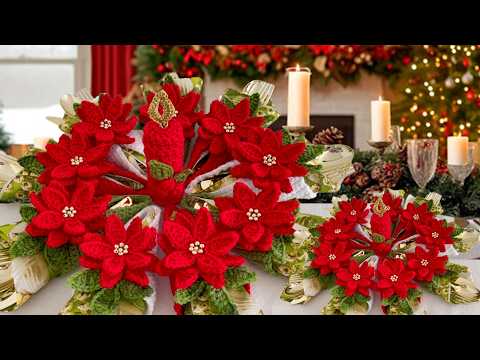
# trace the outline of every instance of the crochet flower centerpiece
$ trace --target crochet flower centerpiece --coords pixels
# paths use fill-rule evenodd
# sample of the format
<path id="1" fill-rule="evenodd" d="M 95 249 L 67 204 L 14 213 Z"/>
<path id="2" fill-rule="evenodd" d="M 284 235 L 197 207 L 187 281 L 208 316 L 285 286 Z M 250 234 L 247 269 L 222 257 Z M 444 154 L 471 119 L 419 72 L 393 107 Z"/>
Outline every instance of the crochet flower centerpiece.
<path id="1" fill-rule="evenodd" d="M 165 276 L 170 279 L 176 312 L 189 314 L 229 314 L 258 313 L 250 295 L 250 285 L 256 276 L 244 266 L 245 257 L 261 263 L 270 272 L 288 275 L 296 272 L 314 238 L 298 240 L 298 227 L 314 229 L 320 222 L 319 217 L 298 213 L 298 198 L 315 198 L 318 188 L 326 185 L 317 176 L 317 184 L 306 178 L 313 171 L 321 175 L 320 166 L 308 164 L 324 153 L 324 147 L 307 144 L 285 132 L 276 132 L 268 128 L 279 116 L 271 104 L 273 85 L 254 80 L 243 91 L 229 90 L 211 105 L 208 113 L 199 110 L 201 79 L 181 79 L 169 73 L 155 91 L 145 90 L 145 103 L 139 109 L 140 120 L 131 115 L 132 106 L 106 94 L 93 98 L 63 97 L 61 102 L 65 112 L 63 119 L 54 119 L 64 132 L 58 142 L 51 141 L 44 150 L 34 149 L 18 162 L 24 170 L 5 185 L 0 198 L 10 202 L 13 197 L 31 201 L 21 206 L 21 222 L 4 229 L 2 237 L 2 252 L 9 282 L 0 304 L 0 309 L 11 310 L 19 306 L 54 277 L 71 272 L 79 265 L 84 268 L 70 277 L 69 283 L 74 292 L 61 314 L 152 314 L 156 294 L 153 276 Z"/>
<path id="2" fill-rule="evenodd" d="M 430 194 L 426 199 L 416 198 L 391 191 L 387 191 L 370 204 L 358 199 L 339 201 L 333 217 L 327 220 L 318 227 L 319 234 L 318 245 L 312 249 L 310 268 L 303 275 L 308 281 L 317 283 L 317 291 L 323 288 L 331 288 L 332 298 L 323 310 L 324 314 L 339 314 L 366 313 L 371 309 L 374 295 L 378 294 L 381 300 L 382 310 L 387 314 L 412 314 L 417 311 L 421 301 L 422 289 L 433 293 L 452 303 L 468 303 L 480 300 L 480 292 L 469 279 L 467 268 L 450 262 L 446 250 L 452 246 L 451 252 L 462 248 L 462 229 L 448 224 L 437 217 L 441 212 L 438 195 Z"/>

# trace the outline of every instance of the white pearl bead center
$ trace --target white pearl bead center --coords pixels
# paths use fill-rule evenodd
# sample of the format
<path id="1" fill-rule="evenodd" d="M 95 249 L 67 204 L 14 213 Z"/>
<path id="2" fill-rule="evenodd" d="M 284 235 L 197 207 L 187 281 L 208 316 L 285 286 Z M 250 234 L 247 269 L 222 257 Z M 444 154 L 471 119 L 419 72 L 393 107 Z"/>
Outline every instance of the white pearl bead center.
<path id="1" fill-rule="evenodd" d="M 426 266 L 429 264 L 429 261 L 425 259 L 422 259 L 420 263 L 421 263 L 421 265 L 425 267 Z"/>
<path id="2" fill-rule="evenodd" d="M 119 256 L 122 256 L 128 253 L 128 245 L 123 243 L 123 242 L 118 243 L 120 244 L 115 244 L 114 246 L 114 250 L 113 252 Z"/>
<path id="3" fill-rule="evenodd" d="M 357 213 L 356 210 L 352 210 L 350 213 L 351 216 L 356 216 Z"/>
<path id="4" fill-rule="evenodd" d="M 393 282 L 397 282 L 398 280 L 398 276 L 396 275 L 391 275 L 390 280 Z"/>
<path id="5" fill-rule="evenodd" d="M 112 127 L 112 123 L 111 120 L 107 119 L 105 119 L 100 122 L 100 128 L 107 129 L 108 129 Z"/>
<path id="6" fill-rule="evenodd" d="M 229 122 L 227 122 L 223 127 L 226 133 L 234 133 L 236 128 L 234 124 L 235 123 Z"/>
<path id="7" fill-rule="evenodd" d="M 440 235 L 436 232 L 432 232 L 432 235 L 430 235 L 434 238 L 438 238 L 439 236 Z"/>
<path id="8" fill-rule="evenodd" d="M 329 254 L 328 259 L 332 261 L 336 259 L 336 255 L 334 254 Z"/>
<path id="9" fill-rule="evenodd" d="M 195 241 L 194 243 L 190 243 L 189 246 L 189 250 L 193 255 L 205 253 L 204 252 L 205 245 L 204 244 L 199 242 L 200 241 Z"/>
<path id="10" fill-rule="evenodd" d="M 246 215 L 250 221 L 259 221 L 262 215 L 258 209 L 255 209 L 251 208 L 247 211 Z"/>
<path id="11" fill-rule="evenodd" d="M 421 218 L 420 217 L 418 214 L 414 214 L 413 217 L 414 220 L 417 221 Z"/>
<path id="12" fill-rule="evenodd" d="M 361 275 L 357 273 L 355 273 L 354 275 L 353 273 L 352 279 L 357 281 L 361 279 Z"/>
<path id="13" fill-rule="evenodd" d="M 266 154 L 268 155 L 263 156 L 263 163 L 267 165 L 268 166 L 272 166 L 277 164 L 277 158 L 274 156 L 270 154 Z"/>
<path id="14" fill-rule="evenodd" d="M 71 165 L 73 166 L 77 166 L 81 164 L 84 160 L 82 156 L 74 156 L 74 157 L 70 159 Z"/>
<path id="15" fill-rule="evenodd" d="M 336 234 L 339 234 L 343 231 L 339 228 L 338 228 L 334 230 L 335 235 Z"/>
<path id="16" fill-rule="evenodd" d="M 62 211 L 64 217 L 66 218 L 70 217 L 73 218 L 77 212 L 73 206 L 66 206 Z"/>

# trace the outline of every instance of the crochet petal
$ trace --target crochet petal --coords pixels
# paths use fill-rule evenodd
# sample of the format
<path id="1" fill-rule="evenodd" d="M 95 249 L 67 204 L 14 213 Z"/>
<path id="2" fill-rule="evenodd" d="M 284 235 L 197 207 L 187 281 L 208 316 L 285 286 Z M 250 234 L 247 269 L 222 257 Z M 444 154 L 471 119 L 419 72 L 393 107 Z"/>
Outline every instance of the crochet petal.
<path id="1" fill-rule="evenodd" d="M 206 117 L 200 120 L 200 122 L 201 126 L 206 130 L 216 135 L 220 135 L 224 133 L 225 131 L 220 120 L 217 119 L 212 117 Z"/>
<path id="2" fill-rule="evenodd" d="M 264 131 L 260 144 L 260 146 L 263 150 L 268 151 L 273 151 L 277 149 L 282 146 L 281 137 L 279 138 L 277 134 L 282 132 L 279 131 L 278 133 L 268 128 Z"/>
<path id="3" fill-rule="evenodd" d="M 177 289 L 182 289 L 190 287 L 192 284 L 196 282 L 199 276 L 198 270 L 196 268 L 190 267 L 192 268 L 188 268 L 177 271 L 174 276 L 174 288 Z"/>
<path id="4" fill-rule="evenodd" d="M 214 137 L 210 144 L 209 151 L 213 154 L 217 155 L 227 151 L 226 143 L 225 142 L 223 136 L 218 136 Z"/>
<path id="5" fill-rule="evenodd" d="M 49 209 L 54 210 L 61 211 L 66 206 L 68 201 L 67 194 L 54 186 L 51 185 L 44 188 L 41 192 L 41 197 L 44 203 Z"/>
<path id="6" fill-rule="evenodd" d="M 271 167 L 269 167 L 266 165 L 262 163 L 255 163 L 251 165 L 251 169 L 254 176 L 259 177 L 264 177 L 268 176 L 271 170 Z"/>
<path id="7" fill-rule="evenodd" d="M 76 110 L 77 114 L 81 119 L 82 120 L 87 122 L 96 124 L 103 120 L 104 118 L 103 113 L 99 106 L 91 102 L 87 101 L 82 101 L 80 107 Z M 103 95 L 102 98 L 104 97 Z"/>
<path id="8" fill-rule="evenodd" d="M 167 83 L 162 86 L 163 89 L 167 94 L 169 98 L 174 105 L 180 102 L 181 98 L 181 95 L 180 90 L 177 84 L 173 83 Z M 175 109 L 178 110 L 180 109 Z"/>
<path id="9" fill-rule="evenodd" d="M 293 175 L 292 174 L 290 170 L 286 167 L 282 166 L 272 166 L 271 171 L 271 177 L 274 179 L 284 179 L 289 177 Z"/>
<path id="10" fill-rule="evenodd" d="M 279 158 L 280 163 L 287 163 L 296 162 L 301 155 L 302 155 L 305 150 L 305 143 L 301 142 L 303 143 L 298 143 L 286 145 L 282 146 L 282 149 L 280 151 L 280 160 Z"/>
<path id="11" fill-rule="evenodd" d="M 95 135 L 98 142 L 106 142 L 108 143 L 113 142 L 114 137 L 114 133 L 113 130 L 109 129 L 103 129 L 101 128 L 96 131 Z"/>
<path id="12" fill-rule="evenodd" d="M 278 211 L 292 212 L 296 210 L 299 206 L 299 201 L 295 199 L 290 200 L 286 201 L 285 201 L 275 204 L 274 209 Z"/>
<path id="13" fill-rule="evenodd" d="M 164 264 L 166 268 L 173 270 L 191 267 L 195 262 L 195 258 L 193 254 L 187 251 L 174 251 L 166 256 L 164 260 Z"/>
<path id="14" fill-rule="evenodd" d="M 188 113 L 193 112 L 197 106 L 200 100 L 201 96 L 198 92 L 192 91 L 190 91 L 190 92 L 181 98 L 179 107 L 182 112 Z"/>
<path id="15" fill-rule="evenodd" d="M 30 235 L 33 237 L 40 237 L 47 236 L 49 232 L 48 230 L 44 230 L 37 227 L 31 223 L 29 223 L 26 227 L 25 231 Z"/>
<path id="16" fill-rule="evenodd" d="M 242 265 L 245 261 L 244 257 L 232 255 L 227 254 L 227 255 L 222 256 L 222 259 L 226 266 L 227 265 L 229 267 L 237 267 Z"/>
<path id="17" fill-rule="evenodd" d="M 94 162 L 105 159 L 107 157 L 109 150 L 110 152 L 111 145 L 109 144 L 103 144 L 87 150 L 85 155 L 87 162 Z"/>
<path id="18" fill-rule="evenodd" d="M 266 230 L 264 235 L 262 239 L 256 244 L 255 248 L 259 251 L 266 252 L 271 250 L 272 246 L 273 239 L 273 235 L 271 231 Z"/>
<path id="19" fill-rule="evenodd" d="M 101 268 L 101 262 L 90 258 L 85 256 L 81 256 L 79 259 L 79 265 L 86 268 L 91 269 L 97 269 Z"/>
<path id="20" fill-rule="evenodd" d="M 215 203 L 215 204 L 220 211 L 222 211 L 236 207 L 235 206 L 235 204 L 232 198 L 228 197 L 219 197 L 214 199 Z"/>
<path id="21" fill-rule="evenodd" d="M 272 225 L 279 225 L 292 223 L 294 221 L 294 217 L 291 213 L 279 211 L 272 211 L 270 212 L 269 212 L 264 215 L 262 213 L 262 220 L 265 224 Z"/>
<path id="22" fill-rule="evenodd" d="M 259 146 L 252 144 L 244 142 L 242 142 L 238 144 L 237 149 L 239 154 L 247 160 L 253 162 L 260 162 L 263 158 L 263 154 L 262 150 Z"/>
<path id="23" fill-rule="evenodd" d="M 57 166 L 52 170 L 51 175 L 53 177 L 59 179 L 67 179 L 76 176 L 77 170 L 77 168 L 68 164 L 62 164 Z"/>
<path id="24" fill-rule="evenodd" d="M 223 232 L 216 235 L 210 238 L 206 239 L 206 253 L 212 253 L 218 255 L 225 255 L 235 246 L 239 239 L 238 233 L 231 231 Z"/>
<path id="25" fill-rule="evenodd" d="M 202 278 L 208 283 L 215 288 L 219 288 L 217 289 L 223 288 L 224 284 L 225 284 L 224 275 L 223 273 L 219 274 L 215 274 L 203 273 Z"/>
<path id="26" fill-rule="evenodd" d="M 32 192 L 31 192 L 29 197 L 32 204 L 37 210 L 38 211 L 40 212 L 48 210 L 48 209 L 43 203 L 39 196 L 36 193 Z"/>
<path id="27" fill-rule="evenodd" d="M 199 256 L 197 260 L 197 266 L 199 270 L 202 274 L 223 274 L 227 269 L 226 265 L 218 257 L 212 256 L 208 254 L 204 254 L 203 256 Z"/>
<path id="28" fill-rule="evenodd" d="M 116 276 L 114 275 L 120 274 L 121 275 L 125 267 L 125 260 L 124 256 L 120 256 L 114 255 L 104 259 L 102 263 L 102 273 L 103 271 L 106 273 L 111 276 Z"/>
<path id="29" fill-rule="evenodd" d="M 230 174 L 235 177 L 238 178 L 249 177 L 251 173 L 251 168 L 250 164 L 240 163 L 242 164 L 237 165 L 230 169 Z"/>
<path id="30" fill-rule="evenodd" d="M 250 102 L 249 98 L 245 98 L 232 109 L 230 111 L 230 119 L 235 123 L 245 121 L 248 116 L 249 118 L 250 112 Z"/>
<path id="31" fill-rule="evenodd" d="M 185 250 L 189 248 L 189 244 L 193 242 L 193 238 L 191 234 L 188 229 L 174 222 L 166 220 L 163 227 L 163 231 L 169 242 L 173 247 L 179 250 Z"/>
<path id="32" fill-rule="evenodd" d="M 102 260 L 108 257 L 112 257 L 114 254 L 112 246 L 102 241 L 83 241 L 79 247 L 82 253 L 91 258 L 97 260 Z"/>
<path id="33" fill-rule="evenodd" d="M 103 103 L 101 108 L 105 111 L 104 112 L 106 118 L 112 120 L 118 120 L 118 119 L 122 113 L 123 110 L 122 99 L 120 96 L 115 96 L 110 103 L 106 107 Z"/>
<path id="34" fill-rule="evenodd" d="M 237 209 L 233 208 L 235 209 L 231 209 L 224 211 L 223 210 L 220 214 L 220 220 L 222 223 L 230 228 L 238 229 L 244 225 L 247 221 L 246 213 Z"/>
<path id="35" fill-rule="evenodd" d="M 149 285 L 149 281 L 148 277 L 145 272 L 146 271 L 134 271 L 126 270 L 125 274 L 124 275 L 125 280 L 131 281 L 132 282 L 142 287 L 146 287 Z"/>
<path id="36" fill-rule="evenodd" d="M 258 242 L 264 233 L 264 227 L 260 224 L 257 222 L 253 221 L 249 221 L 249 223 L 242 228 L 242 234 L 247 241 L 253 243 L 254 243 Z"/>
<path id="37" fill-rule="evenodd" d="M 230 120 L 229 108 L 223 102 L 216 100 L 211 103 L 210 109 L 210 113 L 211 114 L 207 115 L 218 119 L 222 122 L 229 122 Z"/>
<path id="38" fill-rule="evenodd" d="M 67 149 L 58 144 L 47 144 L 45 148 L 49 156 L 58 163 L 65 163 L 70 161 L 71 155 L 69 151 L 66 151 Z"/>
<path id="39" fill-rule="evenodd" d="M 278 187 L 274 187 L 270 189 L 266 189 L 262 191 L 257 195 L 256 202 L 256 207 L 262 209 L 270 209 L 276 207 L 280 203 L 277 203 L 278 200 L 280 195 L 280 191 Z"/>
<path id="40" fill-rule="evenodd" d="M 47 246 L 51 248 L 56 248 L 61 246 L 67 243 L 68 239 L 67 238 L 63 232 L 58 230 L 54 230 L 49 233 L 46 243 Z"/>
<path id="41" fill-rule="evenodd" d="M 52 211 L 45 211 L 38 214 L 32 218 L 32 224 L 41 229 L 50 230 L 54 230 L 59 228 L 63 225 L 64 221 L 64 217 L 58 212 Z"/>
<path id="42" fill-rule="evenodd" d="M 86 228 L 84 224 L 80 221 L 77 219 L 65 219 L 63 228 L 65 233 L 69 235 L 76 236 L 82 235 L 86 232 Z"/>
<path id="43" fill-rule="evenodd" d="M 80 181 L 72 194 L 72 204 L 75 208 L 79 208 L 79 209 L 92 204 L 96 186 L 95 182 L 91 181 Z"/>
<path id="44" fill-rule="evenodd" d="M 126 232 L 123 224 L 120 218 L 115 215 L 112 215 L 107 217 L 105 224 L 105 234 L 106 240 L 112 244 L 116 244 L 122 242 L 126 243 Z"/>
<path id="45" fill-rule="evenodd" d="M 185 210 L 179 210 L 175 215 L 175 221 L 181 225 L 187 228 L 193 228 L 194 224 L 194 218 L 191 213 Z"/>
<path id="46" fill-rule="evenodd" d="M 235 184 L 233 191 L 234 195 L 234 201 L 240 209 L 248 209 L 255 205 L 256 198 L 256 194 L 244 183 L 239 182 Z"/>
<path id="47" fill-rule="evenodd" d="M 203 241 L 211 236 L 214 231 L 214 224 L 212 216 L 210 212 L 206 208 L 202 207 L 197 213 L 195 220 L 195 224 L 193 234 L 195 240 Z"/>
<path id="48" fill-rule="evenodd" d="M 132 253 L 129 252 L 125 257 L 126 264 L 128 269 L 135 269 L 146 268 L 151 262 L 152 257 L 148 255 L 141 253 L 132 252 Z"/>
<path id="49" fill-rule="evenodd" d="M 107 289 L 115 287 L 121 279 L 122 277 L 122 272 L 112 274 L 104 270 L 104 267 L 102 267 L 102 271 L 100 273 L 100 286 L 103 288 L 107 288 Z"/>
<path id="50" fill-rule="evenodd" d="M 77 217 L 82 221 L 89 222 L 103 216 L 107 208 L 108 202 L 109 201 L 97 201 L 97 203 L 91 205 L 78 210 Z"/>

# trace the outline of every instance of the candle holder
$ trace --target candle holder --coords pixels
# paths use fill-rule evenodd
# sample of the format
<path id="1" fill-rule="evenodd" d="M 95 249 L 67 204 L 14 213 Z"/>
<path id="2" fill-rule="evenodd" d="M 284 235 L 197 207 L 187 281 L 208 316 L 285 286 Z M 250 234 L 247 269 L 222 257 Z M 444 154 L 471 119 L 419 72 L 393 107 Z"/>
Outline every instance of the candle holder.
<path id="1" fill-rule="evenodd" d="M 385 151 L 393 142 L 390 138 L 389 140 L 383 141 L 378 141 L 368 140 L 367 143 L 372 147 L 376 149 L 380 158 L 382 158 Z"/>
<path id="2" fill-rule="evenodd" d="M 474 159 L 474 155 L 475 147 L 469 144 L 468 149 L 468 160 L 466 164 L 462 165 L 456 165 L 448 164 L 447 166 L 450 174 L 454 180 L 462 186 L 463 186 L 466 178 L 470 175 L 473 170 L 475 166 Z"/>
<path id="3" fill-rule="evenodd" d="M 310 132 L 314 129 L 314 126 L 303 127 L 291 126 L 283 126 L 282 128 L 286 130 L 289 134 L 293 142 L 301 142 L 299 141 L 305 142 L 309 142 L 306 138 L 306 134 Z"/>

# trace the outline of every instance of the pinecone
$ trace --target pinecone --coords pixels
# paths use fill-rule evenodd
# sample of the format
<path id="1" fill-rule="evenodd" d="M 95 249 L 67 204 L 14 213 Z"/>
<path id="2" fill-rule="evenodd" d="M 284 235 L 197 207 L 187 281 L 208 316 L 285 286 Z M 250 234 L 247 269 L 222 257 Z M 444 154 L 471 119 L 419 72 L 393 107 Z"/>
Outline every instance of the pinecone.
<path id="1" fill-rule="evenodd" d="M 386 162 L 379 165 L 374 166 L 371 171 L 370 177 L 378 182 L 378 186 L 382 189 L 394 188 L 397 184 L 401 177 L 403 173 L 401 166 L 399 163 Z"/>
<path id="2" fill-rule="evenodd" d="M 357 175 L 355 179 L 355 185 L 356 185 L 360 188 L 365 188 L 368 184 L 370 181 L 370 179 L 367 173 L 361 173 Z"/>
<path id="3" fill-rule="evenodd" d="M 316 134 L 312 142 L 313 144 L 318 145 L 322 145 L 341 144 L 343 140 L 344 136 L 342 132 L 338 129 L 332 126 L 329 128 L 325 128 L 327 129 L 322 130 Z"/>
<path id="4" fill-rule="evenodd" d="M 378 194 L 378 192 L 382 192 L 384 190 L 381 186 L 377 185 L 374 185 L 364 190 L 363 195 L 363 199 L 368 202 L 370 203 L 374 202 L 375 199 Z"/>
<path id="5" fill-rule="evenodd" d="M 356 180 L 359 175 L 363 173 L 364 173 L 363 168 L 363 164 L 359 162 L 356 162 L 352 164 L 353 167 L 355 172 L 349 176 L 344 179 L 344 184 L 347 185 L 352 185 L 356 183 Z"/>

